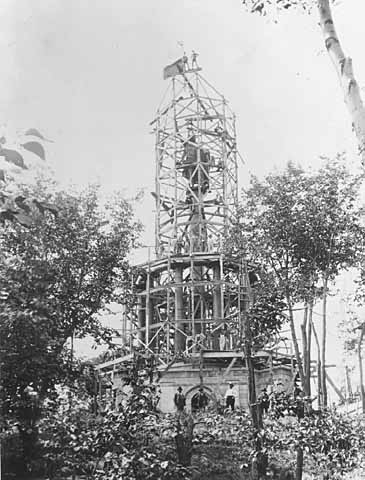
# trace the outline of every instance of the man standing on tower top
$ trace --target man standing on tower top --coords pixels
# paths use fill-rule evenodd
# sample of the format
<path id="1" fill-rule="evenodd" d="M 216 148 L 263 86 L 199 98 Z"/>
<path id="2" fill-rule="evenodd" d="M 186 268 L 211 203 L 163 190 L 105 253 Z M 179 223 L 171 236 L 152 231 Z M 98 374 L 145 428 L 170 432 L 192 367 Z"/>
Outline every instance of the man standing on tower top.
<path id="1" fill-rule="evenodd" d="M 198 53 L 196 53 L 193 49 L 191 59 L 191 65 L 192 69 L 197 68 L 199 68 L 197 62 Z"/>
<path id="2" fill-rule="evenodd" d="M 188 71 L 189 70 L 188 57 L 186 54 L 185 50 L 183 56 L 184 57 L 182 57 L 184 69 L 184 71 Z"/>

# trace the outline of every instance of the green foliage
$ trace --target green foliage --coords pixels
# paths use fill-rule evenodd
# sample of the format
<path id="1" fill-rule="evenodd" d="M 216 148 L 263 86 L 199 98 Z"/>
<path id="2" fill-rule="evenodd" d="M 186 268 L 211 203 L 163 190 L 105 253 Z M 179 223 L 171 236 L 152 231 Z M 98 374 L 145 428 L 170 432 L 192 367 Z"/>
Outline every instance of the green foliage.
<path id="1" fill-rule="evenodd" d="M 364 427 L 363 420 L 347 417 L 334 412 L 325 412 L 315 415 L 307 416 L 299 420 L 286 421 L 268 418 L 265 423 L 265 436 L 267 448 L 274 454 L 280 451 L 292 451 L 301 448 L 310 461 L 309 463 L 316 474 L 327 473 L 330 478 L 343 478 L 344 474 L 353 470 L 363 464 L 364 460 L 365 446 L 362 432 Z"/>
<path id="2" fill-rule="evenodd" d="M 41 183 L 34 187 L 24 187 L 24 197 L 38 199 L 39 204 L 57 205 L 58 215 L 33 209 L 30 213 L 32 221 L 27 229 L 9 221 L 0 233 L 1 258 L 0 263 L 0 290 L 1 294 L 0 337 L 2 379 L 2 413 L 6 418 L 17 419 L 17 426 L 29 448 L 34 444 L 43 400 L 49 396 L 56 383 L 72 380 L 79 374 L 66 347 L 70 336 L 83 337 L 90 334 L 97 341 L 112 341 L 113 331 L 101 327 L 98 316 L 109 303 L 119 298 L 115 292 L 129 282 L 130 268 L 126 257 L 136 240 L 141 226 L 134 221 L 132 207 L 119 196 L 103 210 L 99 204 L 97 187 L 92 187 L 79 194 L 51 190 L 46 184 Z M 27 390 L 30 386 L 37 396 L 37 408 L 33 408 Z"/>
<path id="3" fill-rule="evenodd" d="M 0 223 L 3 224 L 7 221 L 17 222 L 23 226 L 28 227 L 31 223 L 31 212 L 32 208 L 37 208 L 41 212 L 46 210 L 51 211 L 56 215 L 58 209 L 53 205 L 42 202 L 36 199 L 28 199 L 21 195 L 17 196 L 6 194 L 4 187 L 5 177 L 5 171 L 0 168 L 0 185 L 2 181 L 3 183 L 0 195 Z M 5 136 L 0 138 L 0 157 L 3 157 L 7 163 L 12 164 L 21 169 L 28 169 L 20 152 L 24 149 L 33 153 L 43 160 L 45 160 L 45 151 L 43 146 L 38 140 L 46 140 L 37 129 L 31 128 L 25 132 L 25 136 L 37 137 L 37 141 L 30 141 L 21 145 L 15 150 L 2 147 L 6 142 Z"/>
<path id="4" fill-rule="evenodd" d="M 230 248 L 246 255 L 251 261 L 259 264 L 265 272 L 275 276 L 278 286 L 283 290 L 289 288 L 294 298 L 303 298 L 306 294 L 306 289 L 313 287 L 309 279 L 325 273 L 334 278 L 342 269 L 351 267 L 356 263 L 363 241 L 363 230 L 360 223 L 360 211 L 356 204 L 361 177 L 352 177 L 344 165 L 343 160 L 340 156 L 337 160 L 329 161 L 317 172 L 307 173 L 300 167 L 289 164 L 285 171 L 267 176 L 262 182 L 253 176 L 250 187 L 243 195 L 243 201 L 238 213 L 238 221 L 234 229 Z"/>
<path id="5" fill-rule="evenodd" d="M 287 305 L 282 295 L 278 293 L 275 287 L 270 288 L 271 283 L 269 284 L 263 282 L 262 284 L 257 286 L 255 292 L 255 301 L 250 307 L 248 313 L 250 317 L 250 324 L 252 340 L 254 349 L 264 348 L 268 343 L 277 341 L 281 327 L 286 321 L 286 317 L 282 313 L 287 309 Z"/>
<path id="6" fill-rule="evenodd" d="M 330 478 L 342 478 L 346 472 L 352 472 L 365 461 L 365 441 L 363 437 L 364 419 L 360 417 L 352 417 L 341 414 L 335 411 L 325 411 L 319 412 L 312 409 L 310 399 L 299 395 L 291 396 L 283 392 L 273 392 L 270 396 L 270 407 L 264 422 L 264 428 L 261 434 L 265 448 L 272 458 L 278 458 L 281 454 L 301 450 L 307 458 L 307 471 L 315 475 L 326 474 Z"/>
<path id="7" fill-rule="evenodd" d="M 309 12 L 316 6 L 317 2 L 316 0 L 242 0 L 242 4 L 246 7 L 248 11 L 264 16 L 270 15 L 270 16 L 296 8 L 300 11 Z"/>
<path id="8" fill-rule="evenodd" d="M 108 411 L 100 416 L 91 416 L 88 402 L 83 401 L 73 402 L 71 408 L 68 401 L 53 403 L 42 423 L 42 433 L 43 455 L 48 460 L 48 472 L 64 476 L 72 474 L 85 475 L 89 478 L 100 480 L 125 478 L 130 480 L 155 479 L 164 479 L 168 480 L 189 478 L 188 470 L 176 463 L 170 421 L 161 416 L 156 409 L 156 390 L 153 385 L 147 385 L 142 378 L 135 386 L 134 391 L 118 412 Z"/>

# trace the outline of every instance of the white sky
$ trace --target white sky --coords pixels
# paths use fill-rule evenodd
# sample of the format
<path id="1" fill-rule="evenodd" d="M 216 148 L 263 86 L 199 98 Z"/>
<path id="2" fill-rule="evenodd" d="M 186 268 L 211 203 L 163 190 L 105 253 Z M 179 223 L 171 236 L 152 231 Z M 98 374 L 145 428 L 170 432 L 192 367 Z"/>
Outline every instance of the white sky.
<path id="1" fill-rule="evenodd" d="M 162 68 L 182 54 L 177 42 L 184 41 L 186 52 L 197 51 L 204 76 L 226 96 L 237 115 L 238 145 L 246 163 L 240 172 L 241 185 L 245 183 L 249 171 L 260 176 L 277 167 L 283 167 L 288 160 L 299 161 L 304 166 L 316 166 L 320 155 L 333 155 L 338 151 L 348 150 L 351 161 L 357 162 L 351 125 L 335 73 L 323 45 L 317 17 L 292 12 L 281 16 L 277 23 L 246 13 L 239 0 L 129 1 L 111 0 L 2 0 L 0 4 L 1 29 L 0 34 L 0 127 L 6 132 L 35 127 L 55 142 L 47 146 L 48 160 L 60 180 L 81 185 L 98 179 L 107 191 L 118 188 L 126 188 L 132 192 L 141 186 L 153 190 L 154 162 L 154 140 L 149 126 L 167 85 L 162 79 Z M 356 76 L 361 86 L 365 86 L 365 63 L 363 59 L 365 0 L 346 0 L 334 9 L 336 25 L 345 50 L 353 59 Z M 148 224 L 146 238 L 150 242 L 153 225 L 152 198 L 147 197 L 143 209 L 142 220 Z M 338 351 L 332 356 L 338 359 Z"/>

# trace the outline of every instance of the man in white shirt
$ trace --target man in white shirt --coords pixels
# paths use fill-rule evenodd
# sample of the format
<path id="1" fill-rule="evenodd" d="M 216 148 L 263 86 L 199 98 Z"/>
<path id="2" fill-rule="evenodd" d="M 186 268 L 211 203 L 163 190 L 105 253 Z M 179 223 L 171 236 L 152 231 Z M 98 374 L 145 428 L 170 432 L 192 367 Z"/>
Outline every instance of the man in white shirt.
<path id="1" fill-rule="evenodd" d="M 227 410 L 229 408 L 231 408 L 232 411 L 234 411 L 236 395 L 236 392 L 234 388 L 234 384 L 232 383 L 230 383 L 228 388 L 225 394 L 226 406 Z"/>

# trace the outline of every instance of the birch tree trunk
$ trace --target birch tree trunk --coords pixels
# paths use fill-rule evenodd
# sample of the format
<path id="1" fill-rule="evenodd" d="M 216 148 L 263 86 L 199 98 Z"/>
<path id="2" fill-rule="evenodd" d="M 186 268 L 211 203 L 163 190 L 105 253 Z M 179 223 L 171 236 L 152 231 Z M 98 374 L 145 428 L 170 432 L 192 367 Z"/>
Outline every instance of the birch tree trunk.
<path id="1" fill-rule="evenodd" d="M 307 332 L 307 357 L 306 361 L 308 366 L 308 369 L 306 373 L 307 390 L 307 394 L 310 398 L 311 394 L 311 356 L 312 334 L 312 330 L 313 308 L 314 302 L 312 298 L 309 303 L 308 321 Z"/>
<path id="2" fill-rule="evenodd" d="M 301 324 L 302 338 L 303 365 L 305 379 L 305 383 L 303 387 L 304 392 L 306 397 L 310 395 L 308 391 L 308 374 L 310 374 L 310 362 L 308 365 L 308 340 L 307 333 L 308 315 L 309 305 L 306 300 L 304 308 L 304 314 L 303 323 Z"/>
<path id="3" fill-rule="evenodd" d="M 343 50 L 336 32 L 332 15 L 330 4 L 330 0 L 317 0 L 317 4 L 320 18 L 320 25 L 325 42 L 325 46 L 337 73 L 344 96 L 344 100 L 351 117 L 353 128 L 356 134 L 359 152 L 361 156 L 361 161 L 365 166 L 365 110 L 362 100 L 359 86 L 355 78 L 352 63 L 352 59 L 346 56 Z"/>
<path id="4" fill-rule="evenodd" d="M 365 324 L 363 324 L 361 328 L 360 339 L 359 337 L 358 346 L 358 351 L 359 373 L 361 401 L 362 407 L 362 413 L 365 414 L 365 392 L 364 385 L 363 372 L 362 351 L 362 343 L 364 338 L 365 332 Z"/>
<path id="5" fill-rule="evenodd" d="M 321 366 L 321 354 L 320 345 L 317 333 L 312 318 L 311 320 L 312 330 L 313 332 L 317 348 L 317 388 L 318 404 L 318 408 L 321 409 L 322 407 L 322 393 L 321 389 L 322 389 L 321 375 L 322 371 Z"/>
<path id="6" fill-rule="evenodd" d="M 321 372 L 322 389 L 323 401 L 323 407 L 326 408 L 327 406 L 327 395 L 326 372 L 326 349 L 327 327 L 327 306 L 328 284 L 328 275 L 326 274 L 323 280 L 323 298 L 322 321 L 322 336 L 321 367 L 322 371 Z"/>
<path id="7" fill-rule="evenodd" d="M 286 293 L 286 299 L 288 307 L 289 317 L 289 322 L 294 350 L 299 375 L 302 388 L 305 389 L 305 378 L 302 359 L 300 353 L 295 328 L 293 310 L 290 293 L 287 288 Z"/>

